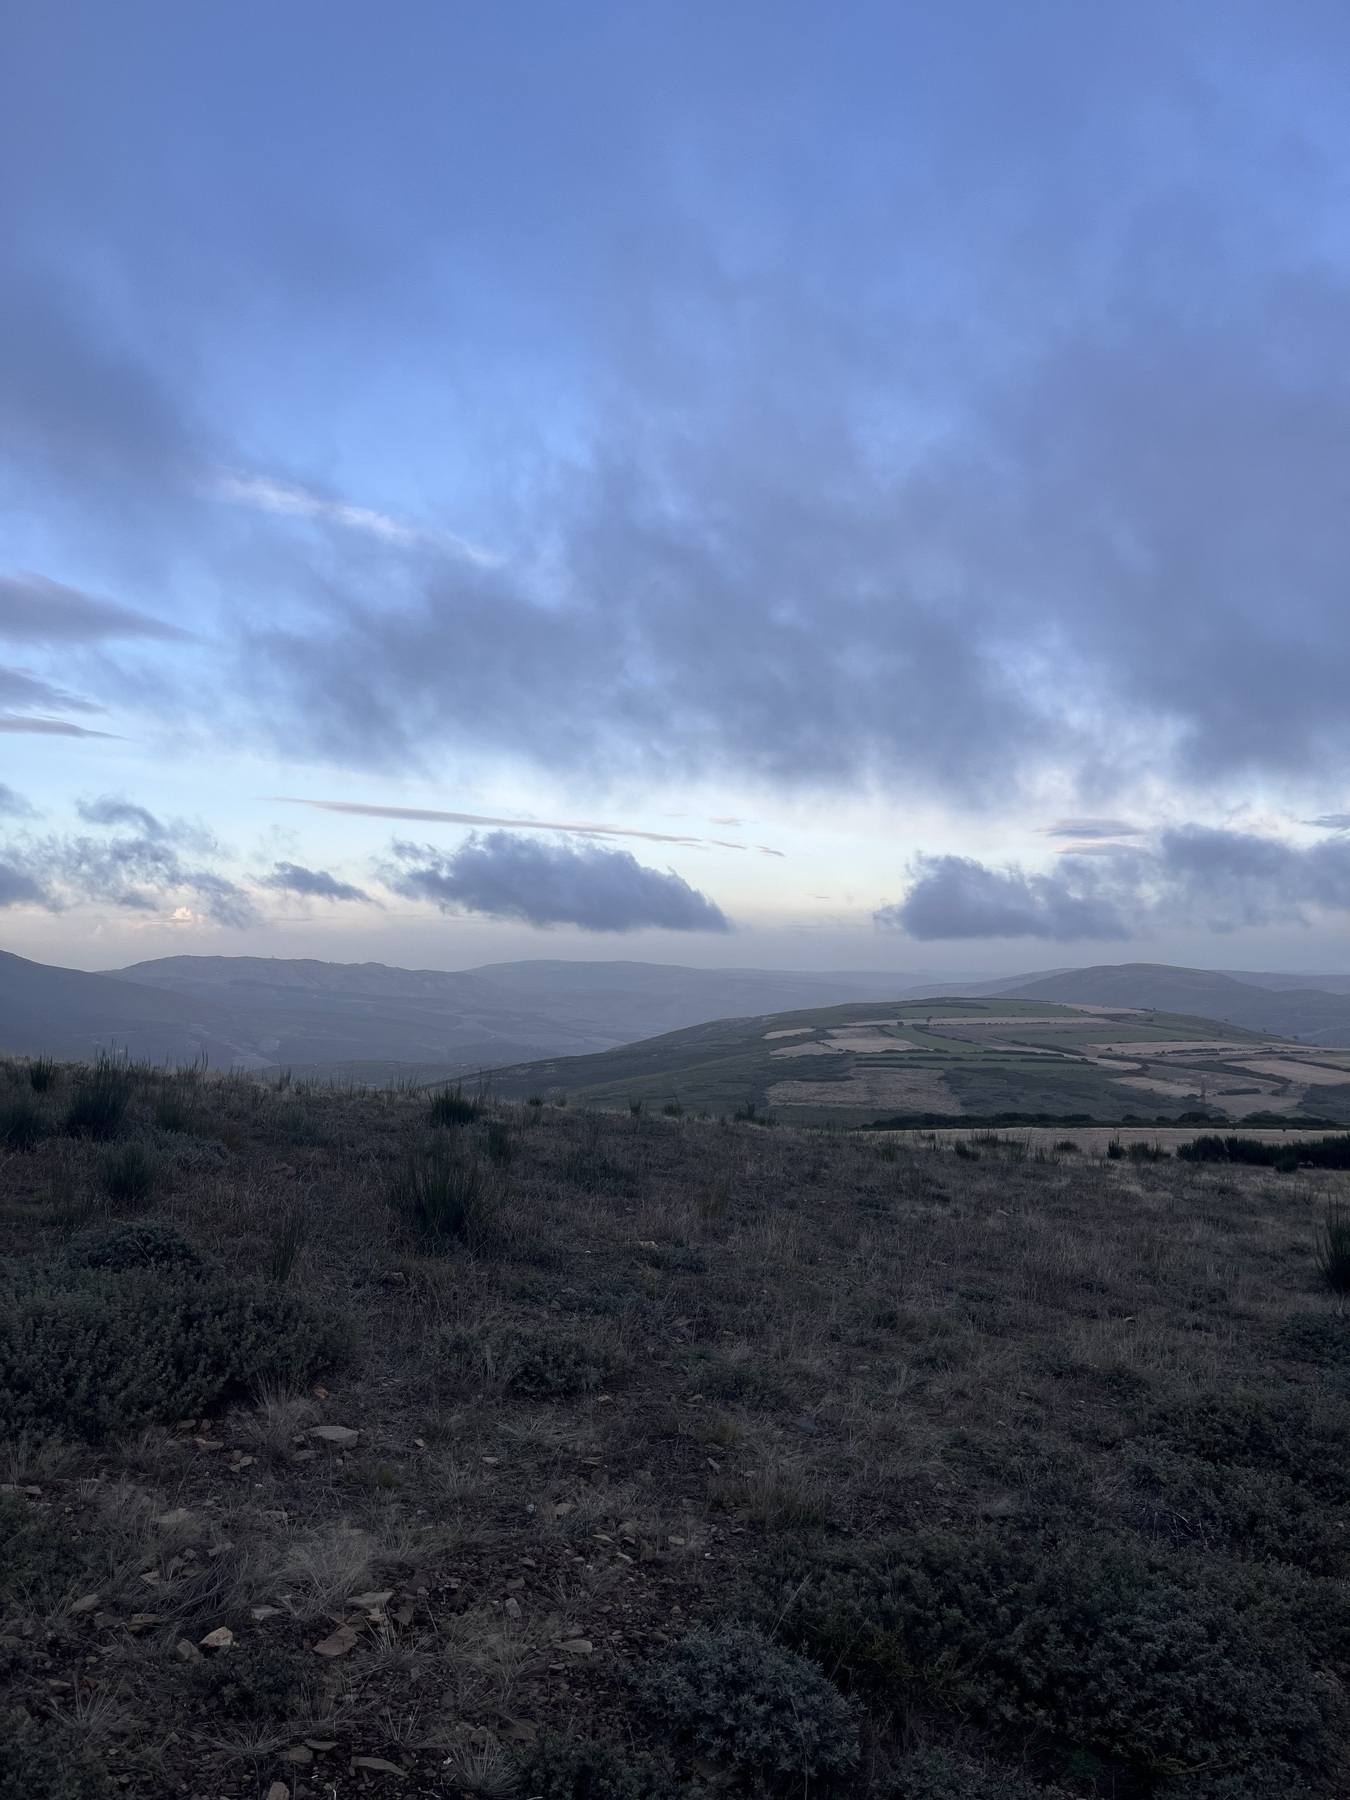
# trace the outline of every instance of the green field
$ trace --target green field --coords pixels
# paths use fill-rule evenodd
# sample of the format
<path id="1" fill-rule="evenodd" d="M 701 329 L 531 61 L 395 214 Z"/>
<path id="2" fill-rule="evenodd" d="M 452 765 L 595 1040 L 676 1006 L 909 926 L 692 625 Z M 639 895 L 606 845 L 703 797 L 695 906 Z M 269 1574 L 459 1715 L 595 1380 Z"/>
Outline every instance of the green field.
<path id="1" fill-rule="evenodd" d="M 1004 1000 L 939 999 L 908 1003 L 869 1003 L 713 1022 L 599 1054 L 517 1065 L 492 1072 L 492 1090 L 506 1098 L 567 1096 L 603 1107 L 635 1105 L 727 1114 L 748 1109 L 798 1123 L 891 1121 L 928 1124 L 957 1119 L 1002 1122 L 1050 1117 L 1118 1121 L 1257 1117 L 1291 1123 L 1350 1121 L 1350 1053 L 1312 1048 L 1214 1021 L 1166 1013 Z"/>

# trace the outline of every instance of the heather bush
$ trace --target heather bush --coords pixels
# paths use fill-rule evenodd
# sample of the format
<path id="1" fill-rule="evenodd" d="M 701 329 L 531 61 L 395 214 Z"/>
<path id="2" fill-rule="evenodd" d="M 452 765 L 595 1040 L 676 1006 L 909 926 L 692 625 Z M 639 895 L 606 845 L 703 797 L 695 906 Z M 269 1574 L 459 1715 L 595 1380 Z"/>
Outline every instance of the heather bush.
<path id="1" fill-rule="evenodd" d="M 476 1334 L 445 1333 L 438 1344 L 441 1356 L 449 1365 L 477 1377 L 499 1382 L 509 1391 L 528 1398 L 553 1399 L 594 1391 L 621 1369 L 624 1360 L 617 1349 L 574 1331 L 521 1327 Z"/>
<path id="2" fill-rule="evenodd" d="M 903 1759 L 879 1789 L 885 1800 L 1037 1800 L 1043 1790 L 1012 1772 L 993 1770 L 985 1765 L 940 1748 L 918 1752 Z"/>
<path id="3" fill-rule="evenodd" d="M 5 1272 L 0 1300 L 0 1434 L 32 1430 L 98 1442 L 109 1434 L 202 1411 L 225 1394 L 261 1377 L 298 1377 L 342 1357 L 346 1335 L 339 1324 L 275 1285 L 226 1279 L 213 1272 L 162 1262 L 139 1266 L 68 1262 L 13 1265 Z"/>
<path id="4" fill-rule="evenodd" d="M 143 1144 L 129 1143 L 107 1152 L 102 1161 L 99 1173 L 100 1185 L 110 1201 L 120 1205 L 140 1203 L 148 1199 L 154 1187 L 157 1172 L 154 1158 Z"/>
<path id="5" fill-rule="evenodd" d="M 878 1542 L 861 1550 L 842 1546 L 785 1552 L 766 1563 L 744 1606 L 747 1616 L 777 1625 L 779 1636 L 816 1660 L 839 1681 L 889 1708 L 913 1705 L 966 1717 L 1050 1754 L 1090 1753 L 1147 1781 L 1184 1767 L 1291 1783 L 1317 1770 L 1323 1753 L 1321 1691 L 1313 1671 L 1344 1653 L 1350 1610 L 1339 1586 L 1286 1569 L 1255 1568 L 1216 1558 L 1184 1556 L 1088 1533 L 1019 1544 L 988 1534 L 962 1537 L 935 1533 Z"/>
<path id="6" fill-rule="evenodd" d="M 1183 1455 L 1193 1456 L 1224 1470 L 1239 1467 L 1277 1472 L 1338 1504 L 1350 1503 L 1350 1405 L 1330 1397 L 1245 1390 L 1229 1393 L 1206 1392 L 1156 1409 L 1145 1421 L 1144 1437 Z"/>
<path id="7" fill-rule="evenodd" d="M 105 1770 L 81 1754 L 77 1747 L 36 1726 L 26 1712 L 0 1718 L 0 1800 L 108 1800 L 116 1792 Z"/>
<path id="8" fill-rule="evenodd" d="M 731 1627 L 691 1632 L 673 1651 L 647 1667 L 638 1683 L 639 1700 L 655 1722 L 697 1753 L 736 1771 L 797 1789 L 814 1777 L 836 1775 L 854 1765 L 858 1750 L 857 1726 L 851 1706 L 813 1662 L 775 1644 L 755 1629 Z"/>
<path id="9" fill-rule="evenodd" d="M 78 1540 L 18 1496 L 0 1493 L 0 1607 L 25 1603 L 45 1610 L 76 1585 L 93 1584 L 107 1572 L 104 1555 L 97 1543 L 85 1537 Z"/>
<path id="10" fill-rule="evenodd" d="M 208 1266 L 209 1259 L 170 1225 L 154 1220 L 122 1221 L 83 1233 L 68 1245 L 65 1258 L 71 1268 L 108 1270 L 114 1272 L 153 1267 L 198 1271 Z"/>
<path id="11" fill-rule="evenodd" d="M 545 1736 L 527 1752 L 518 1765 L 517 1792 L 534 1800 L 675 1800 L 680 1791 L 667 1771 L 650 1756 L 629 1761 L 604 1745 Z"/>

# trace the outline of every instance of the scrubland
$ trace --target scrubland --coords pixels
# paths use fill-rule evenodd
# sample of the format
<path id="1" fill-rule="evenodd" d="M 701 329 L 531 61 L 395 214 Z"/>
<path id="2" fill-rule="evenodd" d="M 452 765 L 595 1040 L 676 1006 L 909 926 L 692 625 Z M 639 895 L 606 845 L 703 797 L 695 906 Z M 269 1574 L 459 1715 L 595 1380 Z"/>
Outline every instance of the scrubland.
<path id="1" fill-rule="evenodd" d="M 1336 1256 L 1347 1175 L 1053 1148 L 765 1127 L 751 1121 L 325 1088 L 194 1073 L 13 1063 L 0 1071 L 0 1796 L 344 1796 L 367 1792 L 617 1800 L 746 1793 L 867 1795 L 879 1800 L 1031 1800 L 1035 1795 L 1241 1800 L 1350 1792 L 1350 1341 Z"/>

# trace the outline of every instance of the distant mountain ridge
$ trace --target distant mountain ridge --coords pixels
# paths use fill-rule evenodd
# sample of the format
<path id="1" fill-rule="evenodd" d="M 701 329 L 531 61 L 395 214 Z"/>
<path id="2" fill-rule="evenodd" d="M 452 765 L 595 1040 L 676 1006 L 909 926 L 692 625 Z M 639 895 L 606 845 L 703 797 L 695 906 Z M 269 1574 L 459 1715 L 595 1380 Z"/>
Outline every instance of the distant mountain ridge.
<path id="1" fill-rule="evenodd" d="M 287 1067 L 377 1081 L 402 1073 L 425 1078 L 558 1056 L 594 1054 L 705 1023 L 858 1002 L 880 1003 L 952 993 L 1148 1009 L 1218 1020 L 1327 1047 L 1350 1046 L 1350 992 L 1310 987 L 1313 977 L 1209 971 L 1142 963 L 1035 972 L 979 982 L 923 982 L 913 973 L 701 969 L 626 961 L 532 960 L 447 971 L 264 957 L 175 956 L 102 973 L 69 970 L 0 952 L 0 1050 L 80 1059 L 111 1048 L 173 1064 L 204 1056 L 214 1068 Z M 1325 977 L 1350 989 L 1350 976 Z"/>

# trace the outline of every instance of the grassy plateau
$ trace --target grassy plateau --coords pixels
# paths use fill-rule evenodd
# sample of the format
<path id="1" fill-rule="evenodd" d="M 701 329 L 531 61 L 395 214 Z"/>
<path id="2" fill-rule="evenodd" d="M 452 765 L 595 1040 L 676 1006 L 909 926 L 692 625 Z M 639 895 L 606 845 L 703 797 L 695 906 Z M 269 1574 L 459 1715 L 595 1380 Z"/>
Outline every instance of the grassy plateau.
<path id="1" fill-rule="evenodd" d="M 1350 1793 L 1350 1191 L 1336 1167 L 1244 1162 L 1217 1134 L 1183 1157 L 1150 1145 L 866 1131 L 696 1115 L 674 1100 L 603 1111 L 563 1096 L 497 1099 L 14 1060 L 0 1067 L 0 1793 L 10 1797 L 459 1795 L 544 1800 L 688 1800 L 723 1795 L 860 1795 L 872 1800 L 1279 1800 Z"/>

